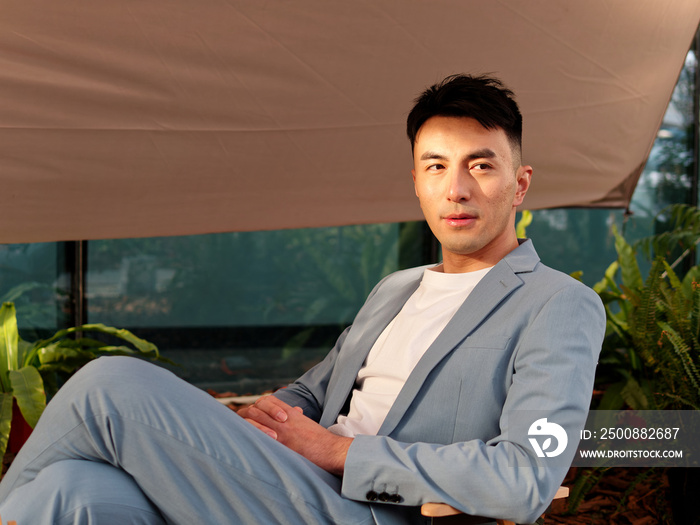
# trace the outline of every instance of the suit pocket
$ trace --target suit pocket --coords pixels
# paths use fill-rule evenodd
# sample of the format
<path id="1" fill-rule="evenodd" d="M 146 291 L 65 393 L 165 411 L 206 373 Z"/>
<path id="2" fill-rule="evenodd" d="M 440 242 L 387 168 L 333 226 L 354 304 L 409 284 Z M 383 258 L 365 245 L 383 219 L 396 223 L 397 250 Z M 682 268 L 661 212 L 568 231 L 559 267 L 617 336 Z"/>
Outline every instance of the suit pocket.
<path id="1" fill-rule="evenodd" d="M 391 435 L 398 440 L 414 442 L 419 441 L 448 444 L 455 441 L 455 436 L 460 436 L 460 441 L 467 440 L 465 431 L 473 432 L 473 438 L 479 437 L 483 432 L 481 425 L 481 415 L 476 418 L 472 417 L 472 412 L 480 411 L 479 406 L 485 399 L 493 399 L 491 379 L 494 370 L 502 368 L 501 364 L 508 353 L 509 337 L 472 337 L 465 339 L 433 366 L 425 379 L 413 377 L 408 380 L 414 386 L 419 382 L 421 386 L 415 395 L 411 394 L 405 397 L 400 394 L 396 401 L 410 398 L 410 402 L 396 430 Z"/>
<path id="2" fill-rule="evenodd" d="M 499 433 L 499 420 L 512 374 L 510 367 L 512 350 L 509 346 L 510 338 L 495 336 L 491 337 L 480 336 L 466 338 L 453 353 L 447 366 L 452 368 L 460 374 L 459 398 L 453 437 L 453 441 L 462 441 L 472 439 L 487 440 Z"/>

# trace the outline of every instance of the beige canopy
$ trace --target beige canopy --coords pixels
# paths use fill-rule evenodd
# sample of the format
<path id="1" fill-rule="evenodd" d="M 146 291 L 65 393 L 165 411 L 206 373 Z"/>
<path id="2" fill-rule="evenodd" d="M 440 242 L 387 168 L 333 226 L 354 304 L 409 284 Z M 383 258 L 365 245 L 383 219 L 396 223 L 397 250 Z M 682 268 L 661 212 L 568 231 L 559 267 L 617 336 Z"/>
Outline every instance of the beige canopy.
<path id="1" fill-rule="evenodd" d="M 372 0 L 347 2 L 323 0 L 0 0 L 0 242 L 8 243 L 188 234 L 413 220 L 421 217 L 410 179 L 411 159 L 403 122 L 414 98 L 427 86 L 454 72 L 496 73 L 517 93 L 525 118 L 524 157 L 535 169 L 534 183 L 524 207 L 626 206 L 651 146 L 700 19 L 698 0 L 560 0 Z"/>

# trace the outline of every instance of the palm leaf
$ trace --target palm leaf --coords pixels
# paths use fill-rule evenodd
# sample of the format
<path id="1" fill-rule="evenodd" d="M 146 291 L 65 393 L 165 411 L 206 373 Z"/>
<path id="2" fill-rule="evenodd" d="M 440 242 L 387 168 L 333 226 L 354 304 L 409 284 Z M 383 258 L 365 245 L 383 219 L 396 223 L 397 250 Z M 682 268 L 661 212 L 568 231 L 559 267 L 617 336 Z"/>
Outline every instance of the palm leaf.
<path id="1" fill-rule="evenodd" d="M 12 417 L 13 397 L 12 393 L 4 392 L 0 394 L 0 461 L 4 456 L 8 443 L 11 427 Z"/>
<path id="2" fill-rule="evenodd" d="M 40 349 L 37 354 L 39 359 L 41 370 L 45 370 L 47 365 L 52 366 L 56 369 L 68 372 L 72 371 L 81 366 L 90 360 L 97 357 L 96 353 L 79 347 L 75 347 L 67 341 L 55 342 L 47 346 Z"/>
<path id="3" fill-rule="evenodd" d="M 26 367 L 19 370 L 10 370 L 9 377 L 12 385 L 13 393 L 22 414 L 24 418 L 30 427 L 34 428 L 46 405 L 46 399 L 44 391 L 42 378 L 36 368 L 32 367 Z"/>
<path id="4" fill-rule="evenodd" d="M 18 344 L 19 338 L 17 326 L 16 313 L 15 307 L 13 303 L 4 303 L 0 308 L 0 387 L 4 393 L 11 390 L 7 377 L 8 370 L 18 369 L 17 362 Z"/>
<path id="5" fill-rule="evenodd" d="M 600 294 L 607 292 L 612 292 L 617 294 L 618 296 L 622 293 L 617 285 L 615 281 L 615 276 L 620 266 L 618 261 L 613 261 L 606 270 L 602 279 L 593 286 L 593 290 Z"/>

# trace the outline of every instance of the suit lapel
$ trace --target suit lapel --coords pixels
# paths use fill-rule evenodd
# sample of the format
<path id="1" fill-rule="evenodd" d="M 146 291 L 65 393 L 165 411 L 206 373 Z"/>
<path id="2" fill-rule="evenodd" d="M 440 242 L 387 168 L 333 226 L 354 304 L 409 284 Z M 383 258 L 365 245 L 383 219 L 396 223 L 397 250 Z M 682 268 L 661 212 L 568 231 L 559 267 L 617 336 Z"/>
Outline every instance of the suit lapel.
<path id="1" fill-rule="evenodd" d="M 330 394 L 324 408 L 320 422 L 321 426 L 329 426 L 335 422 L 354 386 L 357 375 L 373 345 L 381 333 L 402 308 L 405 303 L 418 287 L 423 273 L 423 268 L 414 268 L 396 276 L 394 280 L 388 280 L 358 314 L 343 346 L 350 350 L 340 354 L 327 390 Z"/>
<path id="2" fill-rule="evenodd" d="M 515 274 L 519 271 L 531 271 L 539 260 L 530 242 L 516 250 L 499 263 L 481 280 L 444 329 L 430 346 L 415 367 L 400 392 L 378 432 L 379 435 L 389 435 L 395 428 L 410 406 L 429 374 L 436 365 L 479 326 L 484 319 L 503 301 L 512 293 L 523 284 L 522 280 Z"/>

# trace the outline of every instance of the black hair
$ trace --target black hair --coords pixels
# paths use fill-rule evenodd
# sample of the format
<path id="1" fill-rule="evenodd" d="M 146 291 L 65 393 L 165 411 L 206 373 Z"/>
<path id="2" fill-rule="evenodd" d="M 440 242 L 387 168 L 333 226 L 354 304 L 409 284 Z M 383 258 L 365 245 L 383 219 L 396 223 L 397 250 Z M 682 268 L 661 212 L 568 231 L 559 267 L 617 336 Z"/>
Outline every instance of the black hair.
<path id="1" fill-rule="evenodd" d="M 485 75 L 477 76 L 458 74 L 449 77 L 427 89 L 416 99 L 415 104 L 407 119 L 407 134 L 413 150 L 418 132 L 422 125 L 432 116 L 467 117 L 475 119 L 486 129 L 502 128 L 519 157 L 521 151 L 522 137 L 522 117 L 512 91 L 505 87 L 499 79 Z"/>

